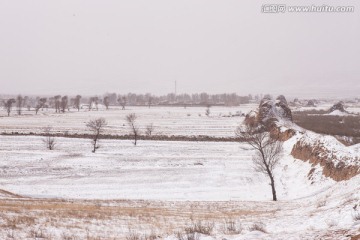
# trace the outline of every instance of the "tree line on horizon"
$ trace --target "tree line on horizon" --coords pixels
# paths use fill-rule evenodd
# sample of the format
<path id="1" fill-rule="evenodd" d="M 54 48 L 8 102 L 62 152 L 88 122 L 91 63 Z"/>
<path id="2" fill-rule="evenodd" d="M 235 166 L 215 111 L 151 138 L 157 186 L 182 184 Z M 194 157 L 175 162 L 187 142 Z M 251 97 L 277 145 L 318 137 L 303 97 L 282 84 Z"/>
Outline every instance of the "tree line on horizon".
<path id="1" fill-rule="evenodd" d="M 121 106 L 124 111 L 126 106 L 148 106 L 149 108 L 156 105 L 169 106 L 216 106 L 236 106 L 248 103 L 252 100 L 258 100 L 262 97 L 257 95 L 253 97 L 252 95 L 240 96 L 235 93 L 227 94 L 210 94 L 203 92 L 204 93 L 186 94 L 176 94 L 172 93 L 165 95 L 158 96 L 149 93 L 145 94 L 138 94 L 132 93 L 124 94 L 108 93 L 101 96 L 84 96 L 78 95 L 71 97 L 64 95 L 57 95 L 49 97 L 41 96 L 25 96 L 19 95 L 2 99 L 2 104 L 9 116 L 13 107 L 16 107 L 17 114 L 20 115 L 24 109 L 29 111 L 34 109 L 37 114 L 40 109 L 49 108 L 55 109 L 55 112 L 62 113 L 66 111 L 70 111 L 70 108 L 79 110 L 82 108 L 90 110 L 96 109 L 97 110 L 100 104 L 105 106 L 107 110 L 110 106 Z"/>

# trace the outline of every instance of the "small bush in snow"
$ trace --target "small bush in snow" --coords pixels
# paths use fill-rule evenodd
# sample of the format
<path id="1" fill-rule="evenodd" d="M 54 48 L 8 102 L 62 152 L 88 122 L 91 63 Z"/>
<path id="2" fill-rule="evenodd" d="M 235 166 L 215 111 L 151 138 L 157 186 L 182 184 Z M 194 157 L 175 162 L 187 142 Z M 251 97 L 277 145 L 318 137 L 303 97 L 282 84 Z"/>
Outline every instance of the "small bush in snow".
<path id="1" fill-rule="evenodd" d="M 127 235 L 126 238 L 126 240 L 155 240 L 160 238 L 159 236 L 152 231 L 150 234 L 146 234 L 142 235 L 136 232 L 134 232 L 130 230 Z"/>
<path id="2" fill-rule="evenodd" d="M 42 140 L 48 150 L 52 150 L 54 149 L 56 145 L 56 141 L 55 137 L 53 137 L 51 133 L 52 129 L 50 126 L 44 128 L 44 136 L 46 136 Z"/>
<path id="3" fill-rule="evenodd" d="M 240 234 L 242 231 L 243 230 L 241 224 L 236 222 L 236 221 L 230 219 L 226 219 L 223 228 L 223 233 L 226 234 L 230 235 L 233 234 Z"/>
<path id="4" fill-rule="evenodd" d="M 6 237 L 7 235 L 7 238 L 11 239 L 15 239 L 15 235 L 14 230 L 10 229 L 8 229 L 7 232 Z"/>
<path id="5" fill-rule="evenodd" d="M 185 232 L 190 233 L 200 233 L 206 235 L 211 235 L 212 232 L 214 227 L 214 223 L 210 223 L 210 222 L 203 223 L 199 221 L 200 222 L 195 223 L 191 226 L 186 228 L 185 231 Z"/>
<path id="6" fill-rule="evenodd" d="M 265 224 L 260 222 L 256 223 L 254 223 L 251 227 L 250 225 L 249 231 L 257 231 L 265 233 L 267 233 L 266 229 L 265 228 Z"/>
<path id="7" fill-rule="evenodd" d="M 140 240 L 141 238 L 140 234 L 130 231 L 126 237 L 126 240 Z"/>
<path id="8" fill-rule="evenodd" d="M 179 231 L 176 235 L 176 238 L 179 240 L 199 240 L 200 238 L 200 234 L 192 232 L 192 233 L 189 232 L 188 234 L 187 232 L 184 234 L 180 232 Z"/>
<path id="9" fill-rule="evenodd" d="M 205 114 L 208 118 L 210 115 L 210 107 L 208 106 L 205 111 Z"/>
<path id="10" fill-rule="evenodd" d="M 74 235 L 69 235 L 65 233 L 63 233 L 61 237 L 62 240 L 74 240 L 79 239 Z"/>
<path id="11" fill-rule="evenodd" d="M 159 236 L 153 232 L 148 235 L 145 235 L 144 238 L 144 240 L 153 240 L 160 239 L 160 236 Z"/>
<path id="12" fill-rule="evenodd" d="M 178 240 L 197 240 L 199 239 L 201 234 L 206 235 L 211 235 L 212 232 L 214 227 L 214 223 L 208 222 L 204 223 L 199 221 L 200 222 L 194 223 L 192 223 L 192 225 L 188 227 L 186 227 L 184 233 L 180 232 L 177 233 L 176 236 Z"/>
<path id="13" fill-rule="evenodd" d="M 37 239 L 40 238 L 45 238 L 47 237 L 45 233 L 42 229 L 32 229 L 30 232 L 30 237 Z"/>
<path id="14" fill-rule="evenodd" d="M 360 221 L 360 211 L 356 211 L 353 213 L 353 217 L 354 221 Z"/>
<path id="15" fill-rule="evenodd" d="M 146 136 L 152 136 L 152 135 L 154 131 L 154 126 L 152 122 L 151 124 L 147 125 L 146 128 L 145 132 Z"/>
<path id="16" fill-rule="evenodd" d="M 326 204 L 326 200 L 322 200 L 323 201 L 319 201 L 317 204 L 317 208 L 324 207 Z"/>

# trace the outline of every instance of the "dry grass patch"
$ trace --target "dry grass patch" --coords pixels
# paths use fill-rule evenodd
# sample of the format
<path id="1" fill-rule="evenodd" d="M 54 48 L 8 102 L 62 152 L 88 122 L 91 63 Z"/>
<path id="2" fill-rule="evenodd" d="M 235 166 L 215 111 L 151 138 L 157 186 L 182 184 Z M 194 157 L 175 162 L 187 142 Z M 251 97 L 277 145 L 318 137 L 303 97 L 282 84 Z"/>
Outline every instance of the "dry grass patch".
<path id="1" fill-rule="evenodd" d="M 14 233 L 9 233 L 10 235 L 27 228 L 26 237 L 33 237 L 43 235 L 49 237 L 49 233 L 54 231 L 50 229 L 63 229 L 64 236 L 55 236 L 55 239 L 75 239 L 103 239 L 110 235 L 118 239 L 123 239 L 130 237 L 128 229 L 134 229 L 132 237 L 136 237 L 136 233 L 141 233 L 140 239 L 156 239 L 155 237 L 170 235 L 179 230 L 194 236 L 201 234 L 210 235 L 215 227 L 214 223 L 223 223 L 224 219 L 232 219 L 258 216 L 262 218 L 273 214 L 276 210 L 276 206 L 269 210 L 269 204 L 260 205 L 255 208 L 248 207 L 254 203 L 247 205 L 243 202 L 240 204 L 236 202 L 173 202 L 130 200 L 76 200 L 38 199 L 20 198 L 22 199 L 0 199 L 0 219 L 3 219 L 0 226 L 0 234 L 7 229 L 14 229 Z M 234 232 L 240 231 L 227 222 L 227 231 Z"/>

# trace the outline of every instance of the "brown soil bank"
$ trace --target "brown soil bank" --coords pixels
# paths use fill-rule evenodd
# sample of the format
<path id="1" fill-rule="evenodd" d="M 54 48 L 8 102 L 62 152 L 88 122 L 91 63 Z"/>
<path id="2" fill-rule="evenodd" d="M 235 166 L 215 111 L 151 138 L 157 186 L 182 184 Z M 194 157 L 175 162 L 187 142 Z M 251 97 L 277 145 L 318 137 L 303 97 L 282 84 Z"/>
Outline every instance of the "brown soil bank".
<path id="1" fill-rule="evenodd" d="M 336 181 L 340 181 L 347 180 L 355 176 L 360 173 L 360 166 L 352 164 L 347 164 L 347 162 L 356 162 L 360 163 L 356 156 L 352 156 L 340 157 L 335 154 L 332 150 L 328 149 L 324 146 L 315 143 L 313 144 L 306 143 L 300 140 L 294 146 L 291 153 L 293 157 L 304 161 L 308 161 L 314 165 L 319 164 L 323 169 L 323 174 L 327 177 L 329 177 Z"/>

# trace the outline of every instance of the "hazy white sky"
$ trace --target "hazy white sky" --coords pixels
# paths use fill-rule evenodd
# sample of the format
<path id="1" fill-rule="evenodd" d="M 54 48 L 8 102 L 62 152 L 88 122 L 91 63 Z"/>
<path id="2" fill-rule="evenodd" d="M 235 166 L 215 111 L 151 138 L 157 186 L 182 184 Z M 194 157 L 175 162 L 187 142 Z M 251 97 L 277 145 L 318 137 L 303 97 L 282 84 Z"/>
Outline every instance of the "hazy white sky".
<path id="1" fill-rule="evenodd" d="M 130 92 L 162 94 L 174 91 L 174 80 L 178 82 L 178 92 L 200 92 L 205 91 L 210 93 L 235 92 L 242 94 L 255 93 L 281 93 L 294 96 L 312 96 L 319 92 L 324 95 L 360 96 L 360 4 L 359 0 L 351 1 L 300 1 L 296 0 L 275 2 L 296 5 L 312 4 L 321 5 L 355 5 L 355 13 L 299 13 L 267 14 L 261 13 L 261 5 L 269 2 L 249 0 L 113 0 L 65 0 L 51 1 L 45 0 L 27 1 L 0 0 L 0 93 L 23 94 L 101 94 L 105 92 L 125 93 Z"/>

